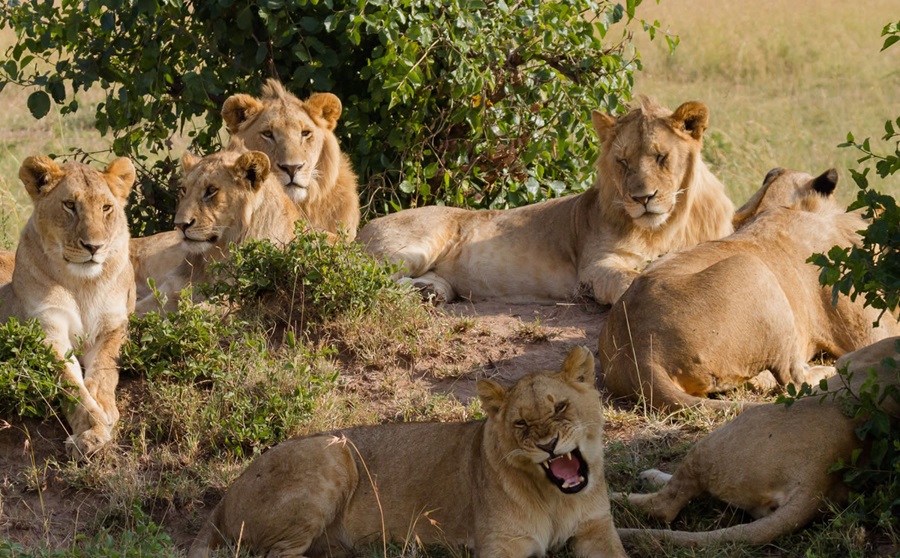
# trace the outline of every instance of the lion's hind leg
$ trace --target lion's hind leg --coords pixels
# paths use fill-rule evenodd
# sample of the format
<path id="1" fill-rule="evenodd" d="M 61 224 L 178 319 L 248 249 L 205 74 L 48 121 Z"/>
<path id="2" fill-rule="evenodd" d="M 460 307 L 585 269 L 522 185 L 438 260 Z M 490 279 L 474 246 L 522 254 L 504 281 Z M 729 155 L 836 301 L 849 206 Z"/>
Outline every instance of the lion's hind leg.
<path id="1" fill-rule="evenodd" d="M 403 284 L 409 284 L 420 292 L 424 300 L 436 304 L 440 304 L 452 301 L 456 298 L 456 293 L 450 282 L 433 272 L 428 272 L 416 277 L 404 277 L 398 280 Z"/>

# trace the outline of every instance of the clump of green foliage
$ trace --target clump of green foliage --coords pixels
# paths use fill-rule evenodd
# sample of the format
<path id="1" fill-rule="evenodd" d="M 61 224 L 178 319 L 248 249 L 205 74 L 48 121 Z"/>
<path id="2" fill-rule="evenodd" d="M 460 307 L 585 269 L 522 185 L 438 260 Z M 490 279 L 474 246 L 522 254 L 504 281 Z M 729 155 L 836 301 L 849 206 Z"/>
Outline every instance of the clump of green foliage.
<path id="1" fill-rule="evenodd" d="M 849 248 L 832 248 L 827 255 L 817 254 L 810 258 L 811 262 L 821 267 L 820 282 L 832 286 L 835 299 L 841 292 L 853 300 L 863 295 L 866 305 L 883 310 L 881 320 L 893 320 L 900 298 L 900 254 L 896 251 L 900 241 L 900 211 L 894 197 L 880 193 L 869 181 L 872 164 L 881 180 L 900 171 L 900 118 L 885 123 L 885 140 L 894 142 L 894 152 L 881 154 L 873 152 L 868 138 L 858 143 L 850 133 L 844 146 L 859 149 L 862 155 L 858 162 L 869 164 L 862 171 L 851 170 L 852 177 L 860 189 L 856 201 L 850 206 L 850 210 L 863 210 L 872 222 L 862 234 L 860 245 Z M 900 514 L 900 417 L 892 416 L 883 409 L 884 397 L 893 397 L 900 402 L 900 370 L 892 357 L 882 364 L 897 371 L 896 381 L 881 386 L 871 374 L 860 391 L 847 400 L 849 411 L 854 417 L 867 417 L 857 433 L 872 446 L 866 460 L 837 465 L 835 469 L 843 472 L 845 481 L 857 494 L 855 505 L 847 512 L 864 524 L 885 530 L 896 544 L 900 537 L 896 519 Z M 885 26 L 881 34 L 886 37 L 882 51 L 900 41 L 900 22 Z"/>
<path id="2" fill-rule="evenodd" d="M 123 371 L 146 376 L 148 394 L 139 404 L 142 421 L 136 428 L 144 439 L 160 444 L 174 444 L 190 453 L 207 455 L 228 452 L 239 456 L 250 455 L 290 436 L 312 415 L 317 395 L 334 381 L 336 374 L 323 362 L 329 353 L 314 354 L 291 343 L 284 351 L 291 351 L 291 356 L 270 354 L 265 333 L 260 326 L 241 320 L 235 316 L 223 317 L 220 312 L 185 298 L 180 301 L 178 312 L 133 316 L 130 323 L 131 337 L 123 348 L 121 357 Z"/>
<path id="3" fill-rule="evenodd" d="M 12 414 L 20 417 L 45 418 L 54 413 L 61 405 L 76 402 L 72 388 L 59 376 L 63 365 L 52 348 L 46 344 L 44 332 L 37 320 L 20 321 L 11 317 L 6 323 L 0 324 L 0 416 L 8 416 Z"/>
<path id="4" fill-rule="evenodd" d="M 256 315 L 261 311 L 273 322 L 287 324 L 298 324 L 302 329 L 321 324 L 340 315 L 358 316 L 370 311 L 373 307 L 407 295 L 407 291 L 398 286 L 391 276 L 394 268 L 373 259 L 356 243 L 342 241 L 332 242 L 326 234 L 306 231 L 302 223 L 297 226 L 295 238 L 284 247 L 267 241 L 251 241 L 233 247 L 229 260 L 212 265 L 213 282 L 202 291 L 213 299 Z"/>
<path id="5" fill-rule="evenodd" d="M 140 181 L 128 210 L 134 234 L 170 230 L 178 154 L 169 154 L 172 136 L 183 132 L 192 138 L 194 150 L 205 154 L 218 146 L 222 103 L 232 93 L 256 93 L 265 78 L 276 77 L 302 98 L 315 91 L 331 91 L 343 99 L 342 142 L 363 179 L 365 196 L 379 213 L 392 208 L 439 203 L 477 207 L 508 207 L 589 186 L 597 144 L 589 125 L 591 108 L 614 111 L 630 96 L 633 72 L 641 67 L 627 33 L 612 38 L 611 25 L 631 17 L 641 0 L 619 2 L 520 0 L 451 0 L 444 2 L 409 2 L 405 0 L 294 0 L 186 2 L 182 0 L 23 2 L 15 0 L 0 5 L 0 27 L 11 26 L 18 35 L 0 65 L 0 88 L 10 83 L 34 89 L 26 104 L 36 119 L 46 115 L 55 102 L 65 114 L 79 109 L 76 93 L 100 84 L 107 96 L 96 108 L 96 129 L 113 137 L 113 151 L 138 161 Z M 644 29 L 653 37 L 660 23 L 644 24 Z"/>

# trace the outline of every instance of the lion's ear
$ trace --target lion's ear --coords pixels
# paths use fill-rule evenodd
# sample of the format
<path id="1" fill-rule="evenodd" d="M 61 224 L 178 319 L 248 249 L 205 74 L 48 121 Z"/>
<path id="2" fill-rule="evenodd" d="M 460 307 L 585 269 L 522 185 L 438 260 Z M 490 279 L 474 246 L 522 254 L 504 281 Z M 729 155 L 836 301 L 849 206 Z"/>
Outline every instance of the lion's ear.
<path id="1" fill-rule="evenodd" d="M 591 114 L 592 125 L 601 142 L 604 143 L 614 128 L 616 123 L 616 118 L 601 112 L 597 110 L 593 110 Z"/>
<path id="2" fill-rule="evenodd" d="M 588 348 L 581 346 L 576 346 L 568 354 L 564 362 L 560 373 L 565 381 L 576 383 L 585 383 L 593 386 L 595 375 L 595 365 L 593 353 Z"/>
<path id="3" fill-rule="evenodd" d="M 189 173 L 199 162 L 200 158 L 187 151 L 186 151 L 181 158 L 181 162 L 182 168 L 185 174 Z"/>
<path id="4" fill-rule="evenodd" d="M 124 202 L 127 198 L 133 186 L 136 176 L 135 168 L 130 159 L 124 157 L 120 157 L 111 162 L 104 171 L 106 181 L 112 192 L 118 199 Z"/>
<path id="5" fill-rule="evenodd" d="M 815 191 L 824 196 L 828 196 L 832 195 L 836 187 L 838 180 L 838 172 L 833 168 L 826 171 L 812 180 L 812 187 Z"/>
<path id="6" fill-rule="evenodd" d="M 258 151 L 251 151 L 241 155 L 237 160 L 235 164 L 235 168 L 242 178 L 250 182 L 251 186 L 254 190 L 259 190 L 269 174 L 270 170 L 270 162 L 266 154 Z"/>
<path id="7" fill-rule="evenodd" d="M 315 93 L 308 98 L 305 103 L 310 114 L 326 121 L 329 130 L 334 130 L 342 113 L 342 104 L 340 100 L 336 95 L 329 93 Z"/>
<path id="8" fill-rule="evenodd" d="M 230 97 L 224 102 L 221 114 L 229 133 L 233 134 L 237 133 L 243 124 L 254 117 L 263 110 L 264 104 L 249 95 L 243 94 L 237 94 Z"/>
<path id="9" fill-rule="evenodd" d="M 700 140 L 708 127 L 709 121 L 709 108 L 704 104 L 697 101 L 691 101 L 685 103 L 678 107 L 670 118 L 673 129 L 687 131 L 695 140 Z"/>
<path id="10" fill-rule="evenodd" d="M 506 398 L 506 390 L 500 385 L 492 380 L 484 379 L 479 379 L 476 384 L 476 389 L 481 405 L 488 417 L 495 417 L 499 412 Z"/>
<path id="11" fill-rule="evenodd" d="M 31 198 L 36 201 L 41 196 L 46 194 L 54 188 L 59 181 L 63 178 L 64 174 L 60 167 L 48 156 L 28 156 L 23 162 L 19 171 L 19 176 Z"/>

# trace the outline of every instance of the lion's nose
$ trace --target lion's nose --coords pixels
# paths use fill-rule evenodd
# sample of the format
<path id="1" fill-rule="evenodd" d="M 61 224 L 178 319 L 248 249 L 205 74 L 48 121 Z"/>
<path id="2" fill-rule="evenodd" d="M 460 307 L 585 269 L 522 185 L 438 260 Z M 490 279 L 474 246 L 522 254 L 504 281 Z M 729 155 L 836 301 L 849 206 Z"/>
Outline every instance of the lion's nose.
<path id="1" fill-rule="evenodd" d="M 196 220 L 192 218 L 189 222 L 179 221 L 181 222 L 177 221 L 175 223 L 175 227 L 181 231 L 183 233 L 190 227 L 194 224 Z"/>
<path id="2" fill-rule="evenodd" d="M 646 206 L 657 194 L 658 190 L 651 194 L 643 196 L 631 196 L 633 200 L 641 204 Z"/>
<path id="3" fill-rule="evenodd" d="M 554 451 L 558 441 L 558 436 L 556 436 L 548 442 L 542 443 L 536 443 L 535 445 L 542 450 L 552 455 Z"/>
<path id="4" fill-rule="evenodd" d="M 86 249 L 92 256 L 104 245 L 100 244 L 95 244 L 85 243 L 84 241 L 80 241 L 80 243 L 84 249 Z"/>
<path id="5" fill-rule="evenodd" d="M 293 177 L 297 171 L 303 168 L 306 165 L 302 163 L 300 164 L 289 165 L 283 164 L 278 164 L 279 168 L 283 170 L 288 176 Z"/>

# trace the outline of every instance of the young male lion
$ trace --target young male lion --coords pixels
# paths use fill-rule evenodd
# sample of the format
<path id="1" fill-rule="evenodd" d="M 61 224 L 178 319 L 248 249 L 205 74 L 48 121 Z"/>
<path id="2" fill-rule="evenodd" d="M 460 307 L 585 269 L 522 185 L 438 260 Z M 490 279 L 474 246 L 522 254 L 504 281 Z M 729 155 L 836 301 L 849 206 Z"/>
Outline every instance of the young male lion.
<path id="1" fill-rule="evenodd" d="M 833 169 L 815 178 L 805 173 L 778 169 L 768 174 L 762 191 L 737 213 L 746 221 L 739 230 L 727 238 L 667 256 L 649 266 L 611 310 L 599 341 L 599 355 L 606 387 L 616 397 L 642 398 L 653 408 L 670 410 L 697 405 L 722 408 L 734 406 L 727 401 L 706 399 L 707 394 L 739 387 L 768 369 L 780 385 L 816 382 L 835 373 L 831 366 L 809 366 L 808 361 L 822 351 L 838 356 L 899 332 L 896 321 L 883 319 L 878 327 L 873 327 L 879 312 L 841 295 L 833 305 L 831 289 L 820 287 L 817 268 L 806 261 L 814 253 L 826 253 L 834 246 L 849 246 L 860 241 L 857 232 L 867 225 L 858 213 L 846 213 L 833 197 L 838 175 Z M 783 208 L 767 200 L 791 201 L 791 205 Z"/>
<path id="2" fill-rule="evenodd" d="M 227 149 L 200 159 L 188 153 L 181 158 L 184 174 L 181 197 L 176 211 L 175 224 L 177 230 L 132 240 L 132 261 L 134 265 L 138 292 L 137 313 L 160 309 L 156 297 L 147 284 L 147 278 L 153 278 L 157 289 L 167 297 L 166 309 L 173 309 L 182 289 L 192 284 L 210 280 L 207 272 L 209 263 L 227 258 L 230 244 L 240 244 L 248 239 L 267 240 L 282 244 L 290 241 L 295 236 L 295 224 L 301 217 L 299 210 L 283 191 L 276 178 L 270 174 L 269 160 L 263 152 L 247 150 L 237 139 Z"/>
<path id="3" fill-rule="evenodd" d="M 200 532 L 188 556 L 201 558 L 224 540 L 241 540 L 241 544 L 274 556 L 342 556 L 354 546 L 383 538 L 469 546 L 484 558 L 518 558 L 541 555 L 575 536 L 574 553 L 581 557 L 625 557 L 612 522 L 603 467 L 602 410 L 598 392 L 594 388 L 594 357 L 585 347 L 571 350 L 559 373 L 529 373 L 508 390 L 489 380 L 479 380 L 477 390 L 488 420 L 463 423 L 417 423 L 359 427 L 286 441 L 263 454 L 235 481 Z"/>
<path id="4" fill-rule="evenodd" d="M 829 473 L 829 469 L 840 460 L 849 464 L 854 451 L 864 446 L 854 432 L 863 419 L 852 419 L 843 414 L 840 401 L 829 395 L 804 398 L 790 406 L 769 404 L 752 407 L 730 422 L 718 428 L 696 444 L 682 461 L 673 476 L 654 469 L 643 472 L 640 477 L 656 485 L 664 485 L 658 492 L 647 494 L 613 494 L 614 500 L 626 500 L 661 521 L 671 522 L 691 499 L 706 493 L 749 512 L 756 520 L 750 523 L 706 532 L 689 532 L 658 529 L 619 529 L 623 540 L 647 536 L 686 545 L 740 542 L 763 544 L 801 528 L 821 513 L 825 499 L 840 505 L 847 501 L 848 491 L 837 473 Z M 828 392 L 845 398 L 848 393 L 855 395 L 869 378 L 868 371 L 873 369 L 881 389 L 898 384 L 898 368 L 882 364 L 887 356 L 898 360 L 898 337 L 892 337 L 846 355 L 837 362 L 838 368 L 848 367 L 849 376 L 835 376 L 828 380 Z M 887 397 L 881 403 L 886 412 L 900 417 L 900 402 Z"/>
<path id="5" fill-rule="evenodd" d="M 222 116 L 230 133 L 236 138 L 240 138 L 249 149 L 263 152 L 271 159 L 273 172 L 290 198 L 295 202 L 303 218 L 314 228 L 334 233 L 344 231 L 349 241 L 355 238 L 360 219 L 357 177 L 348 158 L 340 149 L 334 130 L 342 112 L 342 105 L 338 97 L 330 93 L 315 93 L 303 102 L 284 89 L 281 83 L 270 78 L 263 86 L 260 99 L 241 93 L 230 97 L 223 103 Z"/>
<path id="6" fill-rule="evenodd" d="M 0 286 L 0 322 L 12 317 L 39 320 L 46 335 L 46 341 L 64 362 L 63 378 L 77 387 L 78 404 L 64 410 L 72 432 L 66 441 L 68 450 L 76 457 L 88 456 L 110 441 L 112 430 L 119 417 L 115 397 L 118 375 L 116 360 L 125 338 L 129 312 L 134 308 L 135 294 L 132 268 L 129 262 L 129 235 L 124 208 L 136 175 L 132 163 L 126 158 L 115 159 L 102 173 L 87 165 L 72 161 L 60 166 L 47 156 L 26 157 L 20 168 L 19 175 L 34 204 L 34 211 L 21 233 L 10 283 Z M 79 356 L 71 356 L 76 349 Z"/>
<path id="7" fill-rule="evenodd" d="M 603 148 L 597 163 L 597 178 L 592 188 L 583 193 L 510 210 L 476 211 L 434 206 L 406 210 L 373 220 L 361 229 L 359 239 L 371 254 L 401 265 L 400 276 L 439 301 L 449 301 L 459 296 L 475 300 L 489 298 L 513 302 L 536 302 L 562 300 L 585 294 L 602 304 L 614 303 L 648 262 L 666 253 L 730 234 L 734 209 L 720 184 L 701 159 L 702 136 L 708 125 L 708 108 L 700 102 L 686 102 L 673 112 L 643 98 L 639 107 L 617 119 L 594 111 L 592 121 Z"/>

